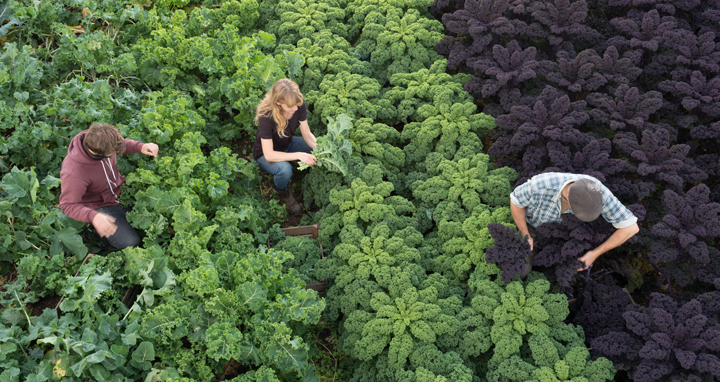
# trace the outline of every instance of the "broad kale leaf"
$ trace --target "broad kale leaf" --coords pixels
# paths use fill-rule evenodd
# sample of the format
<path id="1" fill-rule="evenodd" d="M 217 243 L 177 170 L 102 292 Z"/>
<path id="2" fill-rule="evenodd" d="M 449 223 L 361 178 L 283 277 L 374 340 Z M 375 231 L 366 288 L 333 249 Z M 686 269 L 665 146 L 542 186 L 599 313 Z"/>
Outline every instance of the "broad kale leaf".
<path id="1" fill-rule="evenodd" d="M 344 114 L 339 114 L 336 119 L 328 116 L 328 123 L 327 134 L 317 138 L 317 145 L 313 152 L 317 159 L 317 166 L 325 168 L 329 171 L 339 172 L 344 176 L 348 172 L 347 160 L 352 153 L 352 144 L 348 137 L 352 128 L 352 119 Z M 298 168 L 302 170 L 306 169 L 310 166 L 302 162 Z"/>

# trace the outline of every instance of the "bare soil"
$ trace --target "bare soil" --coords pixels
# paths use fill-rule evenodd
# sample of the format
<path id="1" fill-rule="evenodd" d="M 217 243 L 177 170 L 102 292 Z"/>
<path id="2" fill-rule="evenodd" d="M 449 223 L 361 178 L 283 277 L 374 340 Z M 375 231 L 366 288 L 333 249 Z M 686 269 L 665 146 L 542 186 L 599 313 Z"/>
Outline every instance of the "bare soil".
<path id="1" fill-rule="evenodd" d="M 53 309 L 57 306 L 61 299 L 61 296 L 53 295 L 55 296 L 49 296 L 41 298 L 38 302 L 29 304 L 25 307 L 28 309 L 28 314 L 32 316 L 37 316 L 41 315 L 46 308 Z"/>

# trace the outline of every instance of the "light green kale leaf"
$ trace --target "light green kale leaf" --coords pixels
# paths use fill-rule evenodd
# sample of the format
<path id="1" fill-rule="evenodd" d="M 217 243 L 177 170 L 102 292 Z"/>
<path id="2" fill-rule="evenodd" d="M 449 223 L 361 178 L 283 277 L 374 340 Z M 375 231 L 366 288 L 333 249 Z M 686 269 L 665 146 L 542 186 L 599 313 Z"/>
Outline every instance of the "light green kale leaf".
<path id="1" fill-rule="evenodd" d="M 313 152 L 317 159 L 316 165 L 325 168 L 329 171 L 338 172 L 345 176 L 348 170 L 347 159 L 352 153 L 352 143 L 348 138 L 350 129 L 352 129 L 352 119 L 345 114 L 339 114 L 336 119 L 328 116 L 328 134 L 317 138 L 317 145 Z M 298 169 L 303 170 L 310 166 L 302 162 Z"/>

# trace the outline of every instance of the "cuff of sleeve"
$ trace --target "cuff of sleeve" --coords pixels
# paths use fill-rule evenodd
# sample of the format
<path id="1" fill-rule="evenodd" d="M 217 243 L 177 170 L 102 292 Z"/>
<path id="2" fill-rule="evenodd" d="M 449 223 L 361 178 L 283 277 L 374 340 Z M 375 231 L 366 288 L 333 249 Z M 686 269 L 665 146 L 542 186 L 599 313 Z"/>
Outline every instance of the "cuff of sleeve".
<path id="1" fill-rule="evenodd" d="M 617 229 L 627 228 L 627 227 L 631 226 L 637 222 L 638 218 L 634 216 L 631 218 L 615 223 L 613 223 L 613 226 Z"/>
<path id="2" fill-rule="evenodd" d="M 93 210 L 87 214 L 87 216 L 89 220 L 86 222 L 92 224 L 92 222 L 94 218 L 98 213 L 97 211 Z"/>
<path id="3" fill-rule="evenodd" d="M 130 142 L 126 142 L 126 154 L 138 153 L 141 152 L 143 144 L 145 143 L 138 141 L 134 141 Z"/>
<path id="4" fill-rule="evenodd" d="M 525 208 L 527 207 L 526 205 L 522 205 L 516 197 L 515 197 L 514 193 L 511 193 L 510 196 L 511 202 L 516 206 L 521 208 Z"/>

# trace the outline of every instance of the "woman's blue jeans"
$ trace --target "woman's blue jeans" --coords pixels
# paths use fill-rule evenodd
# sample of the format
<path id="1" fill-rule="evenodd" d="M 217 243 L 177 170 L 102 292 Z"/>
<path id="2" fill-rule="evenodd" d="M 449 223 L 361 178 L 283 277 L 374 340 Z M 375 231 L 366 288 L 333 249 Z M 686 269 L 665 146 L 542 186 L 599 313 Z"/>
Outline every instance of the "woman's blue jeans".
<path id="1" fill-rule="evenodd" d="M 290 163 L 286 161 L 278 162 L 268 162 L 263 155 L 255 160 L 260 169 L 265 172 L 274 176 L 274 183 L 276 188 L 280 191 L 285 191 L 288 187 L 289 182 L 292 175 L 292 167 Z M 302 137 L 293 136 L 291 143 L 284 152 L 290 153 L 293 152 L 300 152 L 311 153 L 312 149 L 307 144 Z"/>

